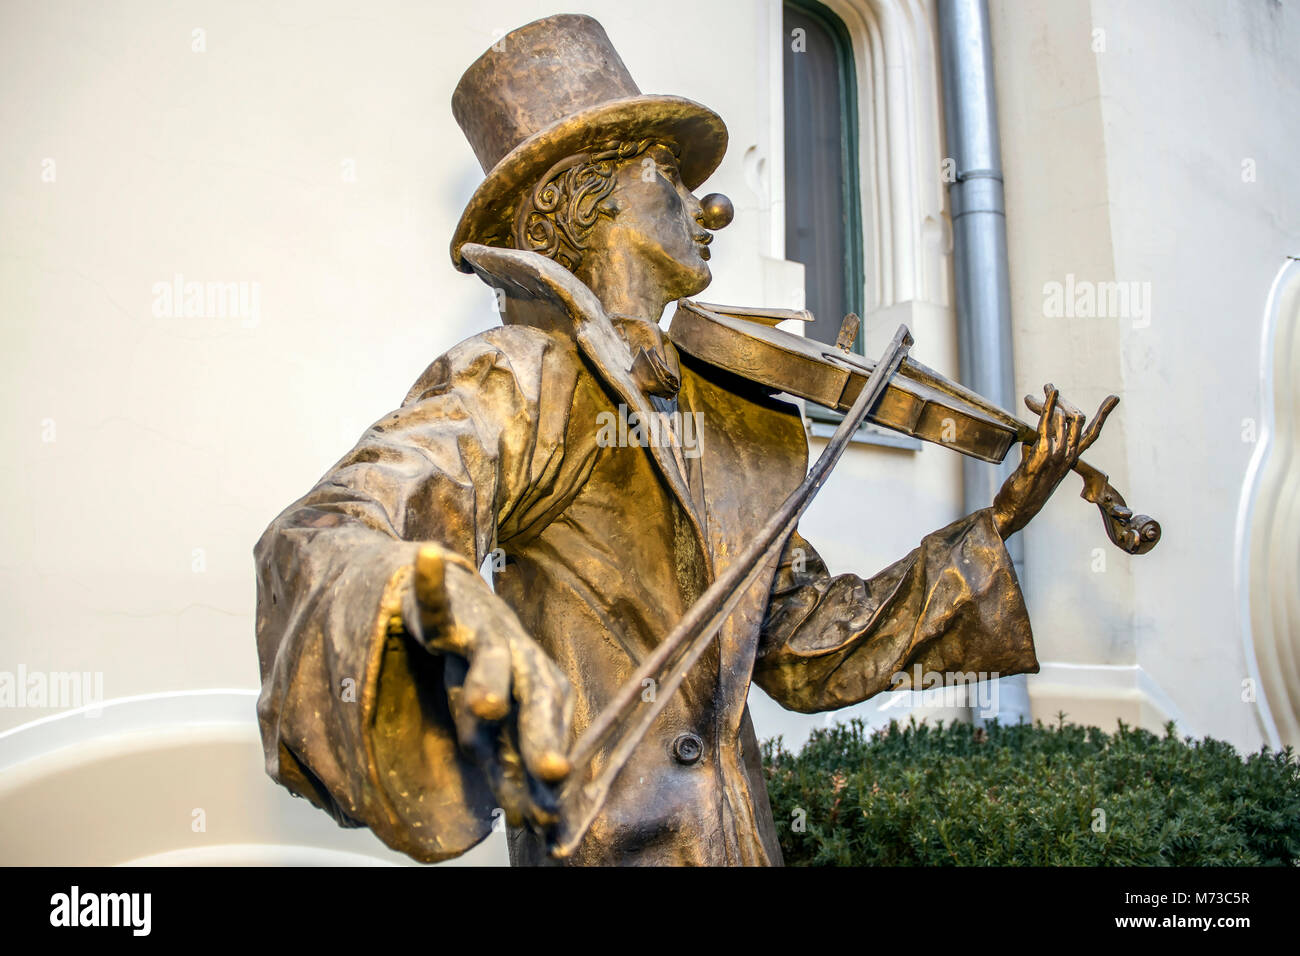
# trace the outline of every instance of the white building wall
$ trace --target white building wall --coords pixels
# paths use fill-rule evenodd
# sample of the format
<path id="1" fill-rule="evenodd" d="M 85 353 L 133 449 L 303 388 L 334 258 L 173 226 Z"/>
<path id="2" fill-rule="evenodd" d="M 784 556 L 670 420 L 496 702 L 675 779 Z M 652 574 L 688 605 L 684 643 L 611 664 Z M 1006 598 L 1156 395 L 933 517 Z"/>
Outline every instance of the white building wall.
<path id="1" fill-rule="evenodd" d="M 1003 139 L 1018 387 L 1029 393 L 1049 378 L 1092 410 L 1108 389 L 1124 396 L 1106 434 L 1088 457 L 1107 471 L 1133 506 L 1162 520 L 1166 535 L 1155 552 L 1131 559 L 1108 547 L 1094 515 L 1082 521 L 1077 501 L 1057 500 L 1025 533 L 1031 608 L 1045 673 L 1030 684 L 1037 711 L 1067 710 L 1152 723 L 1175 716 L 1186 733 L 1211 734 L 1252 750 L 1266 739 L 1257 706 L 1242 695 L 1251 670 L 1234 585 L 1238 497 L 1262 416 L 1259 400 L 1260 339 L 1268 290 L 1282 264 L 1300 249 L 1300 193 L 1293 175 L 1300 134 L 1300 113 L 1294 109 L 1300 75 L 1300 15 L 1281 4 L 1201 2 L 1071 2 L 1031 5 L 998 1 L 991 4 Z M 1070 318 L 1045 315 L 1044 284 L 1065 281 L 1068 273 L 1078 282 L 1135 282 L 1150 292 L 1150 314 Z M 1106 548 L 1105 574 L 1093 573 L 1093 547 Z"/>

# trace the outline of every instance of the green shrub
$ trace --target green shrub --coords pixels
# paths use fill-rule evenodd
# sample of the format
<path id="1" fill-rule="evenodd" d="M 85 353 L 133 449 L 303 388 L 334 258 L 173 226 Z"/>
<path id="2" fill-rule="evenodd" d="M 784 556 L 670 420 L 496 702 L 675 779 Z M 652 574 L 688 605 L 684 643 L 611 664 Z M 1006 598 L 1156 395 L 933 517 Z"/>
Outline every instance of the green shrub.
<path id="1" fill-rule="evenodd" d="M 1296 865 L 1300 860 L 1300 771 L 1290 749 L 1276 755 L 1264 750 L 1243 760 L 1225 741 L 1180 739 L 1170 723 L 1164 737 L 1120 723 L 1116 734 L 1065 723 L 1063 714 L 1058 725 L 998 726 L 899 724 L 868 734 L 860 720 L 816 732 L 797 756 L 783 749 L 780 737 L 763 744 L 768 788 L 787 865 L 1110 865 Z"/>

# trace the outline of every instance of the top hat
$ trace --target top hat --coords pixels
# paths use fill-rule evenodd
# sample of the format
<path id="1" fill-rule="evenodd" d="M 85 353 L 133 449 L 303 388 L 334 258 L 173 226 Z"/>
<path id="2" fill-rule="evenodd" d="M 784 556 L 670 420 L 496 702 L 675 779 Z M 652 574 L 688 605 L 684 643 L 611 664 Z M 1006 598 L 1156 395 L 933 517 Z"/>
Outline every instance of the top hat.
<path id="1" fill-rule="evenodd" d="M 681 180 L 692 190 L 706 180 L 722 159 L 728 140 L 726 126 L 716 112 L 681 96 L 642 95 L 601 25 L 593 18 L 581 15 L 558 15 L 530 23 L 506 35 L 467 69 L 452 95 L 452 110 L 486 174 L 461 216 L 451 246 L 452 261 L 463 273 L 472 271 L 460 253 L 466 242 L 510 247 L 516 211 L 530 189 L 557 161 L 619 141 L 656 140 L 678 151 Z"/>

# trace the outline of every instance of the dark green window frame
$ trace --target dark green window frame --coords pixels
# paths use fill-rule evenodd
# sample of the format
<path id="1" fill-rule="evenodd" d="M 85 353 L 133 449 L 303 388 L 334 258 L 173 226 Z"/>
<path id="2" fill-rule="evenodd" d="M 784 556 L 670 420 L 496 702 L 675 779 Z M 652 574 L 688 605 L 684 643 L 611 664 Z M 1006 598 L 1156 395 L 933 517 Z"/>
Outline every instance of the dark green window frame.
<path id="1" fill-rule="evenodd" d="M 864 258 L 863 206 L 860 179 L 859 98 L 852 38 L 844 22 L 830 9 L 816 0 L 785 0 L 783 10 L 795 10 L 820 27 L 831 42 L 835 53 L 837 72 L 836 88 L 840 106 L 840 131 L 839 142 L 841 153 L 840 224 L 843 231 L 843 254 L 842 271 L 844 312 L 853 312 L 864 318 L 866 276 Z M 853 441 L 917 451 L 921 446 L 920 440 L 864 422 Z M 812 434 L 828 438 L 843 417 L 840 413 L 809 403 L 804 403 Z M 787 259 L 790 255 L 791 208 L 790 156 L 791 124 L 786 113 L 786 211 Z M 818 316 L 820 334 L 812 336 L 821 341 L 833 341 L 843 315 L 829 317 Z M 792 42 L 790 23 L 783 17 L 783 68 Z M 853 351 L 859 354 L 864 352 L 864 326 L 854 342 Z"/>
<path id="2" fill-rule="evenodd" d="M 818 26 L 831 41 L 834 50 L 838 76 L 836 85 L 839 103 L 840 149 L 840 226 L 842 230 L 843 262 L 837 264 L 842 272 L 842 291 L 844 311 L 863 315 L 865 275 L 863 255 L 862 205 L 859 172 L 858 93 L 852 42 L 846 26 L 831 10 L 815 0 L 785 0 L 784 9 L 797 11 Z M 790 153 L 797 145 L 791 136 L 790 105 L 787 101 L 785 118 L 787 167 L 787 244 L 793 227 L 790 218 L 792 193 Z M 843 315 L 830 316 L 818 315 L 819 341 L 831 341 Z M 841 415 L 809 403 L 807 413 L 811 419 L 827 422 L 837 422 Z M 783 18 L 783 66 L 791 54 L 792 30 L 788 19 Z M 863 338 L 860 330 L 854 346 L 854 352 L 863 353 Z"/>

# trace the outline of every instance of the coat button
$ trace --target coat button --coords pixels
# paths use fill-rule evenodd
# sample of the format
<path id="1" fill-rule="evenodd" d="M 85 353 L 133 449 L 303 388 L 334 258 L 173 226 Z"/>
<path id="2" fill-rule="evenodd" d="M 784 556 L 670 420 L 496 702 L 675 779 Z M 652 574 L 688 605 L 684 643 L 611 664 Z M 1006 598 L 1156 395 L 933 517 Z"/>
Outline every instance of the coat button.
<path id="1" fill-rule="evenodd" d="M 701 737 L 693 733 L 683 733 L 676 738 L 672 745 L 672 752 L 675 759 L 683 765 L 691 765 L 697 763 L 702 757 L 704 744 Z"/>

